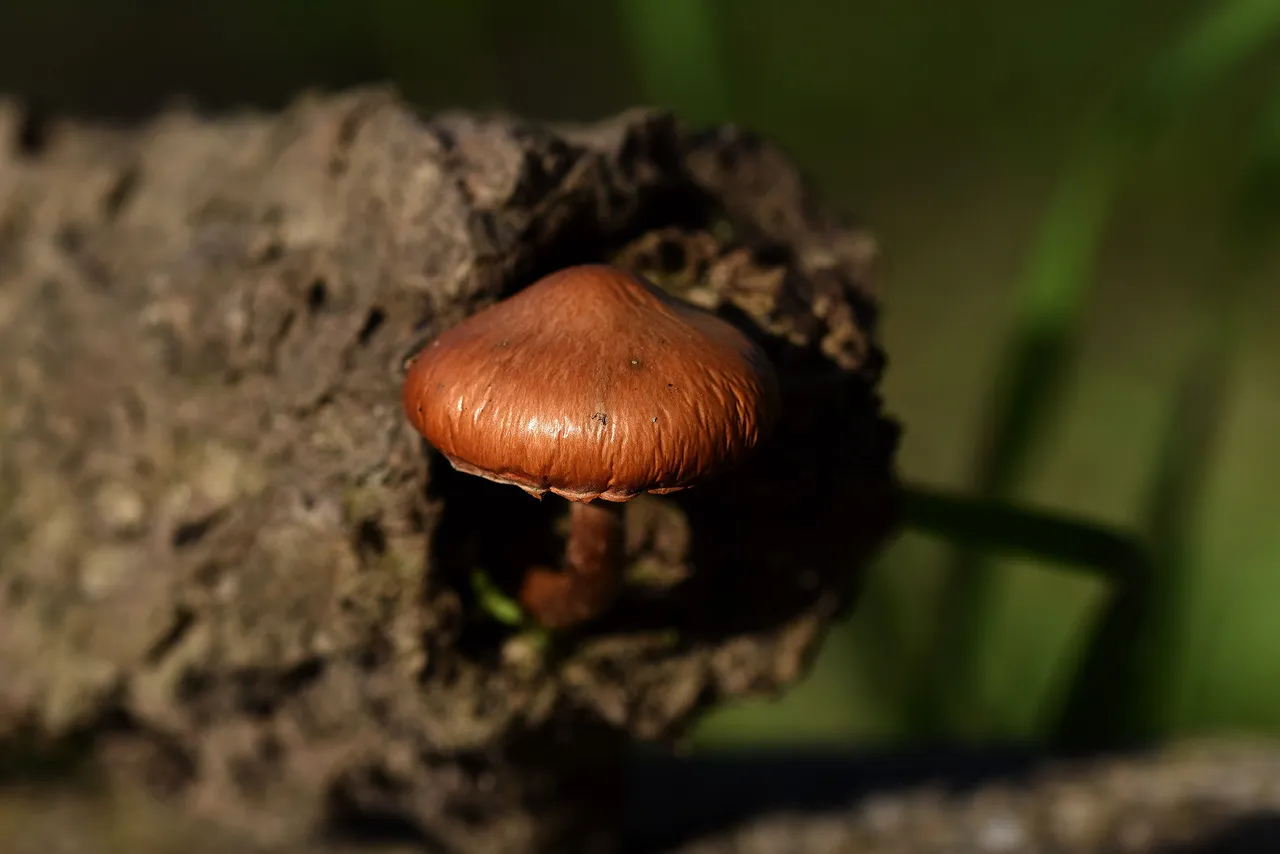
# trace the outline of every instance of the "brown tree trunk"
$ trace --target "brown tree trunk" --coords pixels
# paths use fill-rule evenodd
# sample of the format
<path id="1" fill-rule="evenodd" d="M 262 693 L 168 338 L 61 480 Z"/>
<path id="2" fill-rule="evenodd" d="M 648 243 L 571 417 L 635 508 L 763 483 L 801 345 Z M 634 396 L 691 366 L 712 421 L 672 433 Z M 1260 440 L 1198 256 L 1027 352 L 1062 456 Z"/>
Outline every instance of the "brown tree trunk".
<path id="1" fill-rule="evenodd" d="M 121 791 L 142 791 L 262 844 L 284 845 L 326 834 L 396 834 L 412 845 L 481 853 L 608 850 L 616 825 L 622 761 L 631 741 L 674 738 L 710 704 L 791 684 L 857 587 L 858 567 L 892 527 L 894 425 L 879 414 L 871 240 L 816 210 L 791 164 L 773 148 L 733 129 L 687 134 L 665 115 L 636 111 L 593 126 L 555 129 L 504 117 L 418 116 L 388 91 L 302 98 L 284 113 L 202 117 L 175 109 L 138 128 L 70 122 L 34 126 L 16 103 L 0 102 L 0 748 L 26 772 L 52 756 L 86 761 Z M 603 259 L 629 265 L 740 323 L 765 344 L 779 367 L 787 412 L 773 440 L 752 462 L 710 487 L 630 502 L 625 512 L 628 583 L 608 618 L 545 649 L 476 612 L 469 578 L 479 568 L 513 592 L 523 568 L 561 549 L 553 504 L 453 471 L 419 443 L 397 405 L 403 359 L 465 314 L 566 263 Z"/>

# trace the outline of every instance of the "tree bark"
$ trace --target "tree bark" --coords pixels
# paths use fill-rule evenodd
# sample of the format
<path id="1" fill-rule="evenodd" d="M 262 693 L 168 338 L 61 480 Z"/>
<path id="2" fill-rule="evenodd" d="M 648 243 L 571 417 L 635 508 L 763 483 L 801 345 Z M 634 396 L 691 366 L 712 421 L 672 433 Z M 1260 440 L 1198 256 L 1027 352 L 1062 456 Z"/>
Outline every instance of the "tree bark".
<path id="1" fill-rule="evenodd" d="M 120 792 L 138 791 L 262 845 L 287 846 L 321 835 L 394 835 L 410 846 L 468 852 L 607 851 L 615 842 L 624 758 L 633 740 L 674 740 L 708 707 L 727 698 L 775 691 L 797 680 L 832 620 L 852 604 L 862 564 L 893 528 L 895 425 L 883 416 L 875 390 L 883 363 L 875 332 L 874 242 L 817 206 L 793 166 L 776 148 L 731 127 L 691 134 L 662 113 L 634 111 L 591 126 L 547 127 L 504 116 L 417 115 L 388 90 L 302 97 L 283 113 L 203 117 L 176 108 L 134 128 L 61 120 L 39 124 L 12 101 L 0 105 L 0 750 L 85 760 Z M 752 462 L 706 488 L 630 502 L 625 511 L 628 583 L 606 619 L 545 649 L 477 612 L 469 580 L 479 568 L 514 593 L 524 568 L 561 552 L 553 505 L 454 471 L 420 443 L 397 407 L 403 360 L 447 326 L 559 266 L 598 259 L 627 265 L 739 323 L 762 342 L 778 365 L 787 411 L 772 441 Z"/>

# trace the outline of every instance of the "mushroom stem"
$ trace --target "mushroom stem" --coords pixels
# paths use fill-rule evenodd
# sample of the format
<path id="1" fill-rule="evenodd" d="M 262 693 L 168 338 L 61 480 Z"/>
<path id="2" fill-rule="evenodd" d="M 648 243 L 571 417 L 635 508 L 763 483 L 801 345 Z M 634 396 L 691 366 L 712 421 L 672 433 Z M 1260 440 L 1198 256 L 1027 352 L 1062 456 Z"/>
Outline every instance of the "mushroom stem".
<path id="1" fill-rule="evenodd" d="M 618 592 L 624 549 L 624 527 L 622 506 L 611 501 L 571 502 L 570 513 L 570 531 L 566 542 L 563 571 L 534 566 L 526 572 L 520 594 L 520 602 L 527 612 L 546 628 L 557 630 L 567 629 L 594 619 L 610 607 Z"/>

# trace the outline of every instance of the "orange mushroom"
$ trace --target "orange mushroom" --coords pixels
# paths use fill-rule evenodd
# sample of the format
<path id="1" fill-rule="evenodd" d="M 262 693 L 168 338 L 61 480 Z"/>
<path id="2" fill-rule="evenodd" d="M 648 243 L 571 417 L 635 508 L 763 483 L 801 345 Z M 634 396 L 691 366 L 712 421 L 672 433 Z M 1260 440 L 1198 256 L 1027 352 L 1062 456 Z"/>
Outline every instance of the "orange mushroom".
<path id="1" fill-rule="evenodd" d="M 777 376 L 762 348 L 728 322 L 670 296 L 636 275 L 605 265 L 583 265 L 556 272 L 444 332 L 412 359 L 403 386 L 403 407 L 412 424 L 457 470 L 520 488 L 539 498 L 548 491 L 572 502 L 562 571 L 539 566 L 528 570 L 518 598 L 527 612 L 547 628 L 566 629 L 596 618 L 611 606 L 618 591 L 625 552 L 620 503 L 646 492 L 663 494 L 693 486 L 738 463 L 767 437 L 780 411 Z"/>

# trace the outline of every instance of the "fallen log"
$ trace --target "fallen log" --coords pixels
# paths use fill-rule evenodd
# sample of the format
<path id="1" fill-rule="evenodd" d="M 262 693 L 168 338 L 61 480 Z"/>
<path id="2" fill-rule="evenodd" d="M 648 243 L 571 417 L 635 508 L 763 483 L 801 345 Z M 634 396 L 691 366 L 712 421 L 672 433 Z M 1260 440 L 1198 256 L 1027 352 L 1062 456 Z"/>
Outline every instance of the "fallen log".
<path id="1" fill-rule="evenodd" d="M 178 107 L 133 127 L 29 115 L 16 101 L 0 102 L 0 746 L 0 751 L 86 761 L 118 791 L 137 791 L 263 845 L 286 846 L 324 834 L 392 833 L 415 845 L 484 852 L 609 850 L 615 839 L 624 759 L 634 740 L 672 742 L 706 709 L 728 699 L 779 691 L 799 679 L 830 623 L 853 603 L 861 566 L 893 527 L 895 425 L 880 412 L 874 241 L 819 207 L 791 162 L 774 147 L 731 126 L 694 134 L 663 113 L 636 110 L 590 126 L 549 127 L 506 116 L 418 115 L 390 91 L 304 96 L 283 112 L 204 116 Z M 546 647 L 483 614 L 470 583 L 479 569 L 509 592 L 532 561 L 557 546 L 564 505 L 456 472 L 418 438 L 398 403 L 406 358 L 443 330 L 555 269 L 588 260 L 618 263 L 731 320 L 763 347 L 777 368 L 784 412 L 766 448 L 718 481 L 671 496 L 641 496 L 625 505 L 627 587 L 605 618 Z"/>

